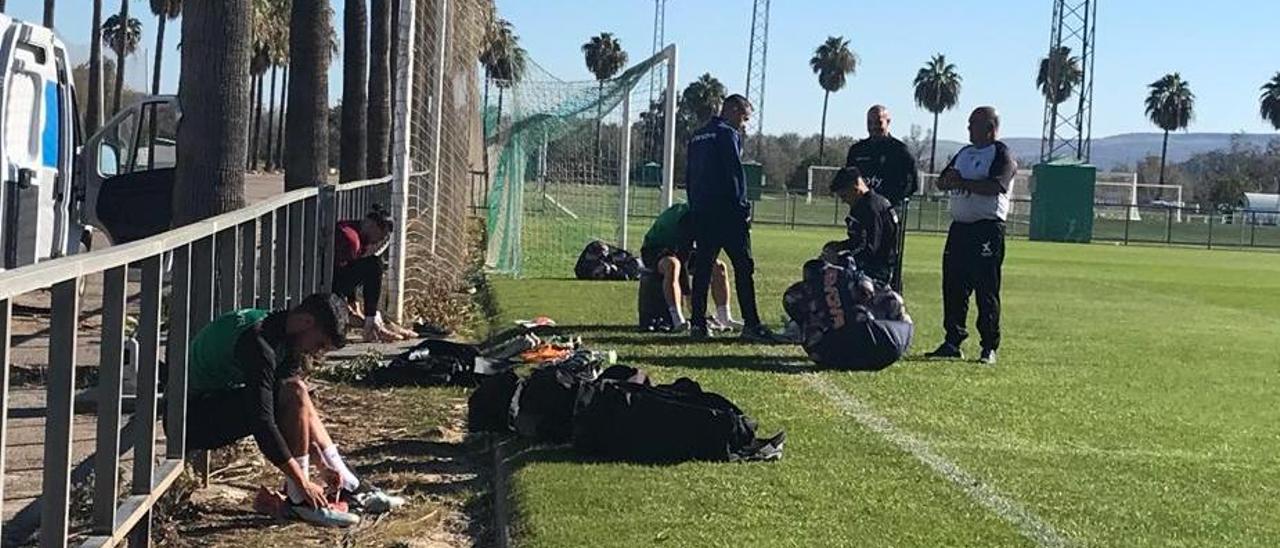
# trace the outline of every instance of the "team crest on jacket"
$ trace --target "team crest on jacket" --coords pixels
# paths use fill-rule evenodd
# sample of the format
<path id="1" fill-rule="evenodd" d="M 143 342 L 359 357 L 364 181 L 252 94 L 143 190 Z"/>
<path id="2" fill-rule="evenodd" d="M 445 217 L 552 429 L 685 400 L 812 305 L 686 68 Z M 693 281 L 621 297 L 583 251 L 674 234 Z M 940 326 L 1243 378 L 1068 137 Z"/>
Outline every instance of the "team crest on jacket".
<path id="1" fill-rule="evenodd" d="M 994 257 L 994 252 L 991 247 L 992 242 L 989 240 L 981 244 L 980 256 L 985 258 Z"/>

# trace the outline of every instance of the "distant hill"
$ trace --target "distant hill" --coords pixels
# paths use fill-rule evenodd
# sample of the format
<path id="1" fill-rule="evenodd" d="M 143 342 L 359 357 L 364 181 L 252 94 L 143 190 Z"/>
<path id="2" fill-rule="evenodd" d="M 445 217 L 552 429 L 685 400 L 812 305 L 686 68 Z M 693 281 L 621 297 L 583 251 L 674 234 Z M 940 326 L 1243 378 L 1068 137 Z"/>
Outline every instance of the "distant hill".
<path id="1" fill-rule="evenodd" d="M 1108 170 L 1119 168 L 1131 170 L 1136 163 L 1147 156 L 1159 156 L 1163 133 L 1129 133 L 1094 139 L 1092 145 L 1092 163 L 1101 169 Z M 1234 137 L 1239 136 L 1246 144 L 1265 148 L 1273 139 L 1280 139 L 1280 134 L 1189 133 L 1170 134 L 1169 159 L 1171 163 L 1183 162 L 1196 154 L 1229 148 Z M 1040 138 L 1013 137 L 1004 139 L 1019 158 L 1025 161 L 1038 158 L 1040 151 Z M 938 141 L 938 158 L 950 157 L 963 145 L 954 141 Z"/>

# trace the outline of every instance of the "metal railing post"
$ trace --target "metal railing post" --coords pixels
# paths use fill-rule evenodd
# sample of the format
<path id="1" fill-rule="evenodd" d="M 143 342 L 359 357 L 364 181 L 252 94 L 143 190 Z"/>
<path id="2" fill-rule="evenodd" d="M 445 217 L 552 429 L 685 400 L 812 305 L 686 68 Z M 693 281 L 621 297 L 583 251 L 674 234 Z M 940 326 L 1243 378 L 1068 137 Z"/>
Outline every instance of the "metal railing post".
<path id="1" fill-rule="evenodd" d="M 1257 228 L 1256 212 L 1251 211 L 1249 212 L 1250 218 L 1249 226 L 1250 230 L 1249 246 L 1254 248 L 1256 240 L 1256 226 Z"/>
<path id="2" fill-rule="evenodd" d="M 1166 240 L 1166 244 L 1172 244 L 1173 211 L 1173 207 L 1166 207 L 1167 217 Z"/>
<path id="3" fill-rule="evenodd" d="M 95 392 L 97 403 L 97 434 L 95 448 L 95 484 L 92 511 L 94 532 L 101 534 L 111 534 L 117 514 L 121 410 L 123 370 L 123 350 L 126 297 L 126 266 L 119 266 L 104 272 L 99 374 L 99 383 Z"/>
<path id="4" fill-rule="evenodd" d="M 288 229 L 289 247 L 287 271 L 288 302 L 287 307 L 295 306 L 302 300 L 303 282 L 303 268 L 304 244 L 303 227 L 305 223 L 304 216 L 304 209 L 302 204 L 296 202 L 288 206 L 289 212 Z"/>
<path id="5" fill-rule="evenodd" d="M 79 277 L 53 285 L 50 327 L 48 384 L 47 388 L 45 436 L 44 445 L 40 546 L 46 548 L 67 546 L 70 485 L 70 473 L 72 466 L 72 441 L 77 335 L 79 312 Z"/>
<path id="6" fill-rule="evenodd" d="M 302 263 L 302 273 L 301 294 L 298 300 L 317 291 L 319 285 L 317 274 L 317 259 L 320 251 L 317 246 L 318 228 L 318 199 L 313 197 L 305 200 L 302 205 L 304 220 L 302 228 L 303 232 L 301 249 L 303 250 Z"/>
<path id="7" fill-rule="evenodd" d="M 234 310 L 238 307 L 237 302 L 238 297 L 236 279 L 239 274 L 237 257 L 239 249 L 236 239 L 237 235 L 235 227 L 220 230 L 216 235 L 215 252 L 215 280 L 216 288 L 214 317 Z"/>
<path id="8" fill-rule="evenodd" d="M 189 311 L 190 319 L 188 326 L 190 334 L 192 338 L 211 321 L 214 307 L 214 281 L 213 277 L 214 261 L 214 236 L 208 236 L 193 243 L 190 248 L 190 291 L 189 296 L 191 303 Z"/>
<path id="9" fill-rule="evenodd" d="M 163 277 L 161 256 L 157 255 L 141 261 L 141 273 L 140 318 L 135 336 L 139 342 L 139 353 L 134 359 L 137 365 L 137 378 L 136 405 L 134 415 L 135 432 L 134 443 L 134 456 L 131 493 L 135 495 L 150 495 L 154 488 L 155 456 L 155 431 L 157 412 L 158 362 L 160 342 L 160 321 Z M 131 546 L 149 546 L 151 534 L 151 512 L 147 511 L 132 531 Z"/>
<path id="10" fill-rule="evenodd" d="M 185 459 L 186 404 L 188 347 L 190 340 L 190 318 L 194 315 L 190 309 L 191 299 L 191 245 L 185 245 L 174 250 L 169 301 L 169 325 L 166 347 L 168 377 L 165 391 L 166 409 L 166 459 Z"/>
<path id="11" fill-rule="evenodd" d="M 275 228 L 275 211 L 264 214 L 259 218 L 258 281 L 259 288 L 255 306 L 262 309 L 272 309 L 273 287 L 275 264 Z"/>
<path id="12" fill-rule="evenodd" d="M 1131 204 L 1126 204 L 1126 209 L 1123 242 L 1127 246 L 1129 242 L 1130 226 L 1134 213 L 1133 208 L 1136 207 Z"/>
<path id="13" fill-rule="evenodd" d="M 319 255 L 318 271 L 319 279 L 318 292 L 330 292 L 332 285 L 334 258 L 335 232 L 339 214 L 339 194 L 335 186 L 327 185 L 320 188 L 318 199 L 319 219 L 318 235 Z"/>
<path id="14" fill-rule="evenodd" d="M 257 248 L 258 244 L 257 219 L 239 225 L 240 253 L 240 270 L 239 277 L 240 291 L 238 303 L 238 308 L 247 308 L 256 306 L 257 299 L 258 263 Z"/>
<path id="15" fill-rule="evenodd" d="M 274 259 L 274 271 L 273 296 L 271 308 L 277 310 L 288 308 L 290 295 L 288 290 L 290 274 L 289 250 L 290 242 L 288 229 L 289 223 L 290 209 L 287 205 L 275 210 L 273 215 L 275 224 Z"/>
<path id="16" fill-rule="evenodd" d="M 1208 216 L 1208 237 L 1207 248 L 1212 250 L 1213 246 L 1213 239 L 1214 219 L 1215 215 L 1211 213 Z"/>

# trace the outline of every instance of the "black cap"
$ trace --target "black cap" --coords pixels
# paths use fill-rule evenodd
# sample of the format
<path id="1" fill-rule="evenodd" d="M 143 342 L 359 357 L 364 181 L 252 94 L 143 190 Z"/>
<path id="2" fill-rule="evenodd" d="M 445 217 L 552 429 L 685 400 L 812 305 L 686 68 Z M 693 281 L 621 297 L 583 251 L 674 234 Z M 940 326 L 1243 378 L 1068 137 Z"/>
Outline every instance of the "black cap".
<path id="1" fill-rule="evenodd" d="M 335 294 L 327 293 L 317 293 L 306 297 L 294 310 L 298 312 L 303 312 L 311 315 L 320 327 L 330 339 L 335 348 L 341 348 L 346 345 L 345 327 L 349 321 L 349 313 L 347 304 L 343 298 Z"/>
<path id="2" fill-rule="evenodd" d="M 847 166 L 838 171 L 829 184 L 829 191 L 833 193 L 853 186 L 858 178 L 862 177 L 861 171 L 857 167 L 851 166 Z"/>

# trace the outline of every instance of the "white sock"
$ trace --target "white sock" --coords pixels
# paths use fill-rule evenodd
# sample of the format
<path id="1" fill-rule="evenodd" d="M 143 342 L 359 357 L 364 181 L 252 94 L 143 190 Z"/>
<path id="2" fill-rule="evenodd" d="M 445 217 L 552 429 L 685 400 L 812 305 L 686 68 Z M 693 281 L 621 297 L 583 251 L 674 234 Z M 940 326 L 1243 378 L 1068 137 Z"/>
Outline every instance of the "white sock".
<path id="1" fill-rule="evenodd" d="M 340 477 L 344 488 L 353 491 L 359 487 L 359 480 L 346 465 L 339 453 L 336 445 L 332 445 L 322 450 L 321 455 L 326 467 L 332 471 L 336 472 Z"/>
<path id="2" fill-rule="evenodd" d="M 716 318 L 722 323 L 728 324 L 733 321 L 731 315 L 730 310 L 728 305 L 723 305 L 717 306 L 716 313 Z"/>
<path id="3" fill-rule="evenodd" d="M 669 312 L 674 326 L 682 325 L 686 323 L 682 312 L 679 306 L 669 306 Z"/>
<path id="4" fill-rule="evenodd" d="M 286 478 L 285 485 L 285 490 L 290 501 L 296 504 L 300 504 L 306 501 L 306 495 L 301 486 L 296 484 L 292 479 Z M 294 459 L 302 471 L 304 479 L 309 477 L 309 455 L 304 455 Z"/>

